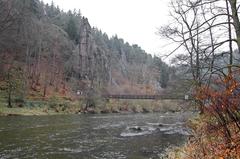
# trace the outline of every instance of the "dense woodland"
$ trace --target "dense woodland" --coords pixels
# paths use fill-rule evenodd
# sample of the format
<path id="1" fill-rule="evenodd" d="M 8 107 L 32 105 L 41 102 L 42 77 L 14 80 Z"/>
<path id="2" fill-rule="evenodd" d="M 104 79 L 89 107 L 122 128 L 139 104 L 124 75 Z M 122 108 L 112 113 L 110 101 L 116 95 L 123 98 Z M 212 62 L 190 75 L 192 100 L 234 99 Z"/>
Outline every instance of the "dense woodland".
<path id="1" fill-rule="evenodd" d="M 32 99 L 46 99 L 55 96 L 65 97 L 74 99 L 78 90 L 82 96 L 88 96 L 95 93 L 102 94 L 153 94 L 160 93 L 168 86 L 168 82 L 174 73 L 174 68 L 170 67 L 159 58 L 148 54 L 137 45 L 131 45 L 116 35 L 112 37 L 108 37 L 108 35 L 100 30 L 91 26 L 86 17 L 82 16 L 80 10 L 75 10 L 66 12 L 62 11 L 59 7 L 53 4 L 45 4 L 37 0 L 1 0 L 0 3 L 0 64 L 0 77 L 2 94 L 8 102 L 8 104 L 11 108 L 13 100 L 22 101 Z"/>

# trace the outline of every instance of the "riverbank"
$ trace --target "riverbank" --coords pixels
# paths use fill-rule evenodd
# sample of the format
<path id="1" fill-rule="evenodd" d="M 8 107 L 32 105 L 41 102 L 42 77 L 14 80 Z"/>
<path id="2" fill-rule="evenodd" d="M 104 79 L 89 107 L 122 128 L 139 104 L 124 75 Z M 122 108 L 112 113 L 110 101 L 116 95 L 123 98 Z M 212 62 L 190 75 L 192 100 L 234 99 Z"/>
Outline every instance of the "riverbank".
<path id="1" fill-rule="evenodd" d="M 0 116 L 15 116 L 20 115 L 24 116 L 35 115 L 45 115 L 68 114 L 76 114 L 87 113 L 91 114 L 120 113 L 148 113 L 159 112 L 163 113 L 168 112 L 178 112 L 190 110 L 194 110 L 191 105 L 190 101 L 178 100 L 129 100 L 131 99 L 123 100 L 111 99 L 100 104 L 94 107 L 88 107 L 86 110 L 84 101 L 73 101 L 61 100 L 41 101 L 27 102 L 20 105 L 16 104 L 11 108 L 7 107 L 7 103 L 0 103 Z"/>
<path id="2" fill-rule="evenodd" d="M 198 116 L 193 119 L 189 120 L 188 124 L 187 124 L 193 131 L 193 135 L 191 136 L 186 144 L 180 147 L 176 147 L 168 150 L 165 156 L 165 158 L 172 159 L 200 159 L 198 158 L 211 159 L 215 158 L 218 159 L 240 159 L 240 134 L 236 125 L 232 124 L 228 124 L 227 127 L 228 127 L 232 137 L 231 142 L 227 145 L 226 137 L 223 130 L 223 127 L 217 124 L 216 125 L 216 120 L 213 119 L 208 116 Z"/>
<path id="3" fill-rule="evenodd" d="M 30 116 L 35 115 L 33 116 L 38 115 L 50 115 L 59 114 L 53 111 L 50 111 L 46 112 L 45 109 L 37 108 L 32 109 L 28 108 L 15 108 L 1 107 L 0 110 L 0 116 Z"/>

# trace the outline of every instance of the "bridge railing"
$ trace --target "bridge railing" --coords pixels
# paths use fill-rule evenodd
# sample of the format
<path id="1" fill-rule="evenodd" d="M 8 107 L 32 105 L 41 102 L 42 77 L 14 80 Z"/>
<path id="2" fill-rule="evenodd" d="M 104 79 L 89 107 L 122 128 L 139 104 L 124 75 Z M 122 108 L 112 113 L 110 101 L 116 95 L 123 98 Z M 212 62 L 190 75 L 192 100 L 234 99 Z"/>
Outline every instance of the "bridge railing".
<path id="1" fill-rule="evenodd" d="M 173 99 L 171 100 L 177 99 L 190 100 L 190 98 L 186 99 L 186 97 L 184 96 L 177 96 L 161 95 L 131 95 L 115 94 L 106 94 L 101 96 L 105 97 L 103 98 L 116 99 L 151 99 L 155 100 L 154 99 L 158 100 L 165 99 L 171 99 L 169 100 Z"/>

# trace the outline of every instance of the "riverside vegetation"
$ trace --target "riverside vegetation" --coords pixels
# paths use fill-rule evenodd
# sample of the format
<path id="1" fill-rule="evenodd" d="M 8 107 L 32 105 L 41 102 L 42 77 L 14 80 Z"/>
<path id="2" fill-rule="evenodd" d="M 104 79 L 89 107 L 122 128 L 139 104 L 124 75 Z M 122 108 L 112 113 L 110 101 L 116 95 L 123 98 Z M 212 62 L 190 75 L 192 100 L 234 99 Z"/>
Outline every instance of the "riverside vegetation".
<path id="1" fill-rule="evenodd" d="M 240 4 L 238 0 L 218 0 L 214 1 L 208 0 L 180 0 L 178 1 L 172 0 L 170 4 L 172 23 L 166 26 L 160 28 L 159 33 L 164 37 L 172 41 L 180 48 L 186 50 L 185 54 L 178 54 L 174 61 L 188 66 L 194 81 L 194 93 L 195 99 L 200 111 L 200 116 L 194 120 L 189 121 L 189 126 L 193 128 L 193 133 L 186 145 L 169 154 L 168 158 L 178 158 L 197 159 L 201 158 L 208 159 L 216 158 L 223 159 L 240 159 L 240 80 L 239 75 L 240 43 L 240 34 L 239 30 L 240 26 L 239 15 L 238 9 Z"/>

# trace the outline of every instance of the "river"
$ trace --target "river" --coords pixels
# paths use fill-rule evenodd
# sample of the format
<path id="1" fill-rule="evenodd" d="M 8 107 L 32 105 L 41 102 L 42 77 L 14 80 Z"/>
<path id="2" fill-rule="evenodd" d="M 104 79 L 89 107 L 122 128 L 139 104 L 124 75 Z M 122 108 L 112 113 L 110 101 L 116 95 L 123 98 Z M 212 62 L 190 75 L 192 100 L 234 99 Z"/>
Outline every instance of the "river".
<path id="1" fill-rule="evenodd" d="M 189 135 L 189 131 L 184 125 L 185 121 L 194 114 L 190 113 L 172 113 L 162 114 L 156 113 L 150 114 L 118 114 L 96 115 L 71 115 L 49 116 L 27 116 L 5 117 L 0 117 L 0 159 L 21 158 L 19 159 L 29 158 L 52 159 L 69 159 L 73 158 L 86 159 L 142 159 L 149 158 L 153 159 L 158 158 L 163 153 L 165 149 L 171 146 L 177 146 L 185 142 L 188 135 Z"/>

